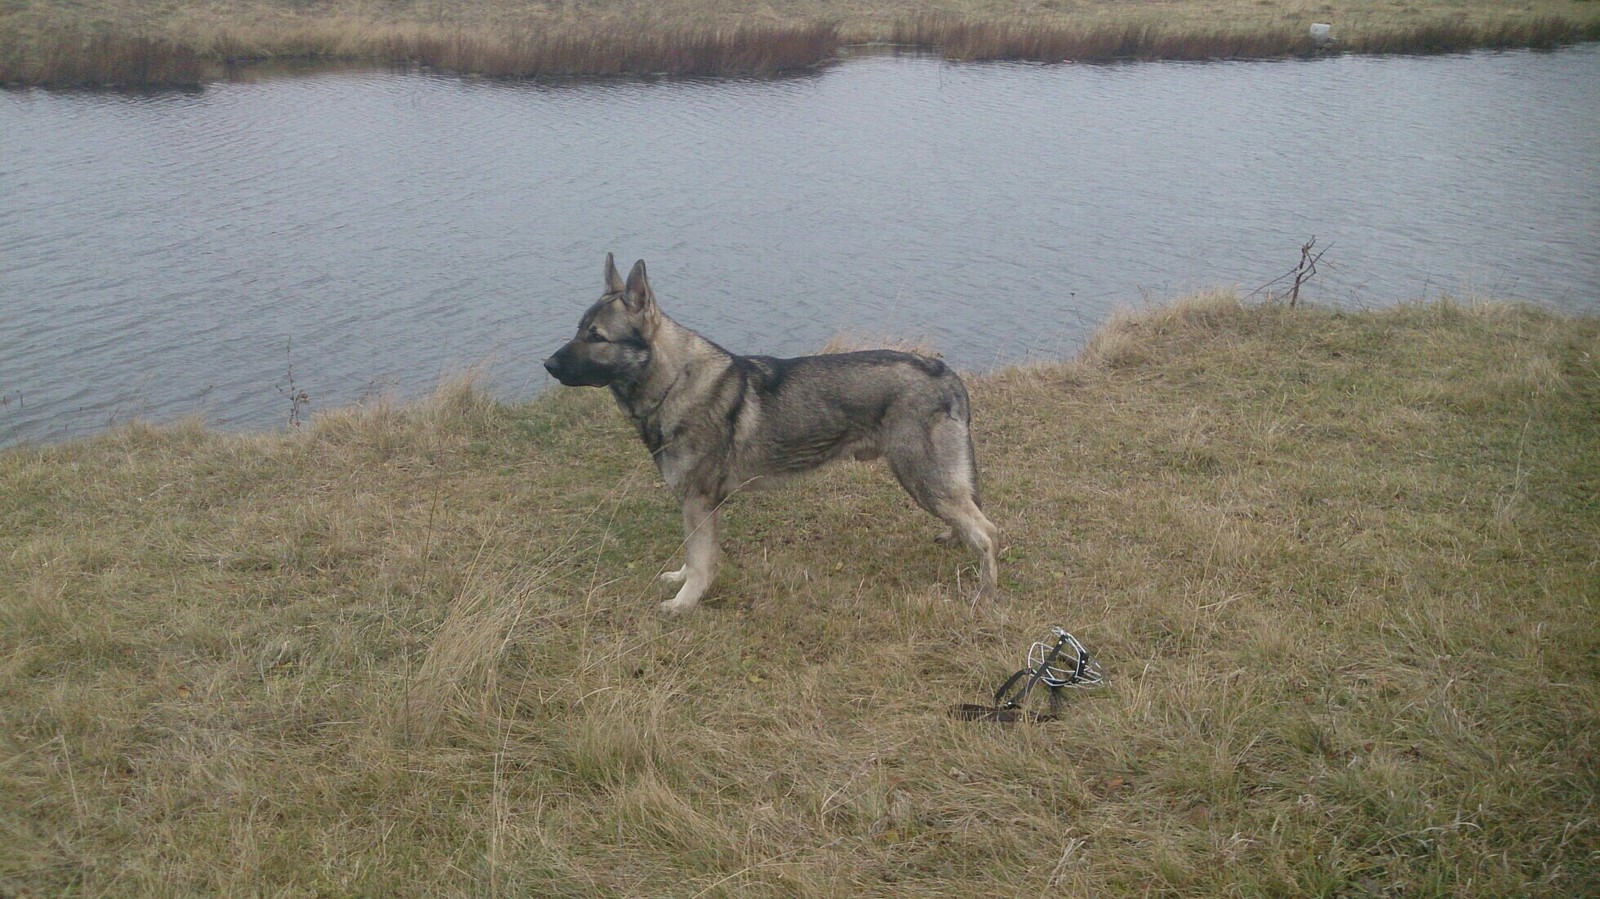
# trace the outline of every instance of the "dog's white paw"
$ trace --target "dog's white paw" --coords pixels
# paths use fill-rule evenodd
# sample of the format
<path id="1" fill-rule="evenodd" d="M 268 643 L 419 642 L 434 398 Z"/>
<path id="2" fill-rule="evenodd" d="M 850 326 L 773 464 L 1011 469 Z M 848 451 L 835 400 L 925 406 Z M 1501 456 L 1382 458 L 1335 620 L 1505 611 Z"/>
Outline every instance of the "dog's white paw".
<path id="1" fill-rule="evenodd" d="M 664 583 L 668 584 L 677 585 L 681 584 L 687 579 L 687 565 L 676 570 L 664 572 L 659 575 L 659 580 Z"/>
<path id="2" fill-rule="evenodd" d="M 659 611 L 664 614 L 669 616 L 674 617 L 684 614 L 695 608 L 696 603 L 682 603 L 676 600 L 668 600 L 660 603 L 658 607 Z"/>

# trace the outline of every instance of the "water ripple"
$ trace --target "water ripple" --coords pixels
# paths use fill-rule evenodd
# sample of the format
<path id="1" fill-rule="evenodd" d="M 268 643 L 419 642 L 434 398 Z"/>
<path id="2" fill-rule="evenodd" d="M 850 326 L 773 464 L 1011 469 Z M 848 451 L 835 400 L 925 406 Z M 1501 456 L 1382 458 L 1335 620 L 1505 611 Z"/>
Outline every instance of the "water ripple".
<path id="1" fill-rule="evenodd" d="M 1219 284 L 1252 287 L 1283 273 L 1309 234 L 1332 248 L 1312 295 L 1322 301 L 1366 305 L 1470 291 L 1595 313 L 1600 274 L 1600 47 L 1555 53 L 1504 53 L 1425 59 L 1343 58 L 1314 62 L 1090 66 L 954 65 L 928 59 L 866 59 L 800 78 L 740 81 L 609 81 L 532 84 L 364 72 L 213 86 L 199 92 L 134 96 L 15 90 L 0 93 L 0 445 L 80 434 L 136 414 L 164 418 L 198 412 L 227 427 L 271 427 L 286 421 L 288 376 L 323 409 L 386 389 L 421 394 L 443 373 L 493 358 L 489 382 L 516 396 L 546 384 L 538 360 L 566 337 L 597 288 L 604 251 L 648 259 L 661 302 L 681 319 L 735 350 L 802 353 L 837 333 L 928 339 L 959 367 L 980 368 L 1073 352 L 1112 308 Z"/>

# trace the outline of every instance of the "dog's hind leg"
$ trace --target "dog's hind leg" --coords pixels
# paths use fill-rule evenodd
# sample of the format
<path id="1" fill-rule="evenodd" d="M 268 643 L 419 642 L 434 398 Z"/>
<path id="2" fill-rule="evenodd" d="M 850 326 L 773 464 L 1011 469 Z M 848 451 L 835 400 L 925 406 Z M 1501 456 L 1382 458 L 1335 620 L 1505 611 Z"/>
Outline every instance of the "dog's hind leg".
<path id="1" fill-rule="evenodd" d="M 709 587 L 715 575 L 720 553 L 717 529 L 717 505 L 709 499 L 692 497 L 684 501 L 683 514 L 686 534 L 684 566 L 677 571 L 662 575 L 663 580 L 680 577 L 682 585 L 674 598 L 660 604 L 661 610 L 669 614 L 681 614 L 694 608 Z"/>
<path id="2" fill-rule="evenodd" d="M 968 496 L 939 500 L 929 511 L 951 525 L 953 535 L 957 536 L 978 555 L 980 583 L 977 599 L 992 599 L 998 594 L 997 571 L 998 530 L 977 505 L 973 497 Z"/>
<path id="3" fill-rule="evenodd" d="M 945 544 L 963 543 L 977 554 L 979 562 L 979 599 L 989 599 L 998 595 L 997 574 L 998 530 L 980 508 L 976 486 L 976 469 L 970 436 L 964 425 L 946 421 L 921 434 L 894 441 L 886 454 L 891 470 L 904 488 L 920 506 L 950 526 L 950 531 L 936 539 Z"/>

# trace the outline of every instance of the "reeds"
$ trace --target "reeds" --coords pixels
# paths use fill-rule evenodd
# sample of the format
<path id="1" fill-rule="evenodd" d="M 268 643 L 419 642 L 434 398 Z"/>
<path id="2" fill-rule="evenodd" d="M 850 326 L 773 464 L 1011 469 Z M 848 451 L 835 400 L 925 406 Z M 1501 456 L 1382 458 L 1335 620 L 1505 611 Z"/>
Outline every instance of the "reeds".
<path id="1" fill-rule="evenodd" d="M 1376 54 L 1430 54 L 1463 52 L 1475 49 L 1505 49 L 1520 48 L 1549 49 L 1583 41 L 1600 39 L 1600 23 L 1581 24 L 1555 17 L 1541 17 L 1530 20 L 1503 22 L 1480 26 L 1441 22 L 1392 31 L 1378 31 L 1357 35 L 1343 48 L 1354 52 Z"/>
<path id="2" fill-rule="evenodd" d="M 377 65 L 420 66 L 447 72 L 509 78 L 592 75 L 761 76 L 812 68 L 834 57 L 841 42 L 836 26 L 828 22 L 793 26 L 681 27 L 618 32 L 580 29 L 514 30 L 510 34 L 481 30 L 383 27 L 355 34 L 346 26 L 278 33 L 269 41 L 227 31 L 205 38 L 203 51 L 192 44 L 147 37 L 53 35 L 28 47 L 0 47 L 0 82 L 55 86 L 183 86 L 201 83 L 206 62 L 219 66 L 266 59 L 365 60 Z"/>
<path id="3" fill-rule="evenodd" d="M 1084 28 L 1024 21 L 991 21 L 935 16 L 902 20 L 892 27 L 891 42 L 934 50 L 949 59 L 971 61 L 1101 62 L 1123 60 L 1164 60 L 1267 59 L 1341 52 L 1381 54 L 1426 54 L 1460 52 L 1480 48 L 1548 48 L 1600 38 L 1600 26 L 1551 17 L 1478 26 L 1458 23 L 1436 23 L 1356 32 L 1325 48 L 1314 43 L 1305 29 L 1282 27 L 1252 30 L 1176 31 L 1149 24 L 1133 23 Z"/>
<path id="4" fill-rule="evenodd" d="M 1173 32 L 1148 24 L 1113 25 L 1082 29 L 1025 22 L 1001 22 L 924 17 L 897 23 L 893 30 L 893 42 L 934 49 L 947 58 L 964 61 L 994 61 L 1007 60 L 1053 62 L 1069 61 L 1090 62 L 1121 60 L 1186 60 L 1267 58 L 1307 52 L 1310 48 L 1310 38 L 1281 29 L 1247 32 Z"/>
<path id="5" fill-rule="evenodd" d="M 727 29 L 688 27 L 626 32 L 528 31 L 508 37 L 479 32 L 444 35 L 425 32 L 395 37 L 387 53 L 392 61 L 413 63 L 444 71 L 513 78 L 547 75 L 653 75 L 716 76 L 767 75 L 810 68 L 834 57 L 840 42 L 836 26 L 830 23 L 795 26 L 745 26 Z"/>
<path id="6" fill-rule="evenodd" d="M 272 26 L 220 22 L 206 26 L 130 26 L 126 34 L 110 26 L 55 25 L 39 30 L 0 31 L 0 83 L 70 86 L 180 86 L 197 84 L 231 64 L 256 60 L 339 60 L 410 66 L 493 77 L 686 75 L 691 76 L 760 76 L 812 68 L 834 58 L 846 41 L 889 42 L 933 51 L 953 60 L 1071 61 L 1261 59 L 1336 53 L 1445 53 L 1480 48 L 1549 48 L 1600 37 L 1600 19 L 1579 22 L 1555 16 L 1335 27 L 1333 44 L 1318 47 L 1301 24 L 1256 25 L 1246 20 L 1226 20 L 1213 27 L 1156 24 L 1140 19 L 1089 25 L 1068 20 L 986 19 L 970 14 L 918 15 L 879 25 L 800 19 L 772 24 L 706 25 L 703 17 L 663 18 L 643 24 L 520 21 L 494 27 L 479 23 L 377 21 L 353 17 L 302 18 Z"/>
<path id="7" fill-rule="evenodd" d="M 106 34 L 93 35 L 57 33 L 25 50 L 17 48 L 0 48 L 0 84 L 15 83 L 70 87 L 75 86 L 129 87 L 133 88 L 197 86 L 203 81 L 204 68 L 201 55 L 191 46 L 158 38 L 141 35 L 119 37 Z"/>

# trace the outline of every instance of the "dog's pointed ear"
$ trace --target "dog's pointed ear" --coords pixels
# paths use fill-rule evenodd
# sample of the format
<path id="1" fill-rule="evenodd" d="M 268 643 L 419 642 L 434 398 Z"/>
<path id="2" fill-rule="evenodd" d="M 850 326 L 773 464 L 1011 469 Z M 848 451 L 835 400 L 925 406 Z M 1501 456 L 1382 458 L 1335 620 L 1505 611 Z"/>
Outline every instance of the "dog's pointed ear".
<path id="1" fill-rule="evenodd" d="M 628 277 L 623 293 L 624 304 L 632 313 L 655 309 L 655 299 L 647 279 L 645 263 L 642 259 L 636 262 Z"/>
<path id="2" fill-rule="evenodd" d="M 625 286 L 614 263 L 613 255 L 608 252 L 606 257 L 605 270 L 605 283 L 606 293 L 610 294 L 624 292 Z"/>

